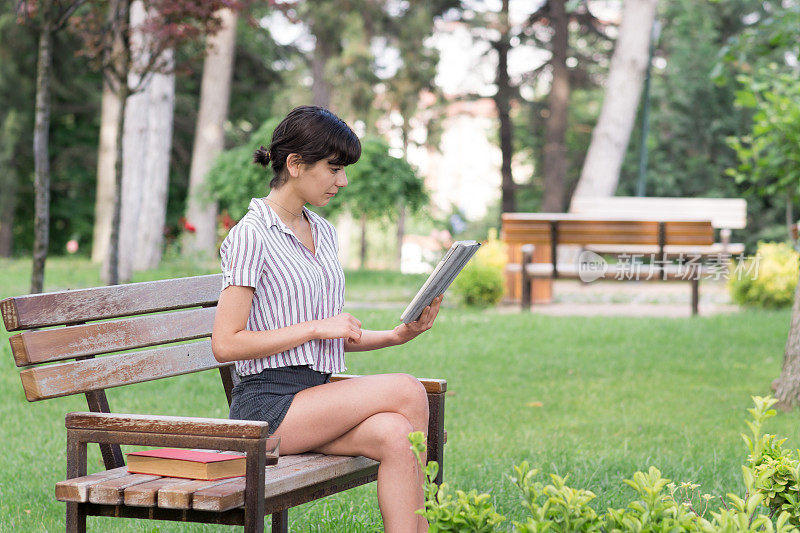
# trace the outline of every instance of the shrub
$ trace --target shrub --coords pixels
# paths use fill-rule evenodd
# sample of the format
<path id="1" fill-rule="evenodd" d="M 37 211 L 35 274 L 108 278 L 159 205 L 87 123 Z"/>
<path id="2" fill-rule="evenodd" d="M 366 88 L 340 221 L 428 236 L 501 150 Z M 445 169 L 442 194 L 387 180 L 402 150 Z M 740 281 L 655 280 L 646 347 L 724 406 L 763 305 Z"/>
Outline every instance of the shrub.
<path id="1" fill-rule="evenodd" d="M 504 295 L 504 282 L 503 273 L 506 262 L 506 251 L 505 244 L 496 237 L 496 230 L 490 230 L 489 239 L 484 242 L 470 262 L 459 275 L 454 282 L 454 290 L 467 305 L 484 307 L 496 305 Z"/>
<path id="2" fill-rule="evenodd" d="M 623 509 L 609 509 L 601 515 L 588 504 L 596 497 L 591 491 L 569 487 L 566 478 L 551 474 L 549 484 L 537 480 L 538 470 L 530 468 L 527 462 L 514 467 L 514 476 L 509 478 L 521 492 L 521 506 L 528 512 L 525 523 L 512 521 L 512 531 L 520 533 L 623 532 L 725 533 L 746 532 L 797 533 L 800 520 L 800 453 L 782 449 L 783 440 L 762 432 L 763 423 L 777 413 L 771 407 L 778 401 L 773 398 L 753 397 L 754 407 L 748 410 L 753 419 L 746 422 L 751 434 L 742 434 L 749 452 L 746 464 L 742 466 L 745 493 L 743 498 L 730 493 L 716 512 L 708 507 L 714 496 L 695 493 L 699 485 L 687 482 L 677 485 L 662 477 L 662 473 L 652 465 L 647 472 L 638 472 L 624 482 L 636 492 L 636 498 Z M 425 450 L 424 436 L 420 431 L 409 434 L 411 447 L 425 474 L 425 507 L 416 512 L 428 520 L 431 533 L 450 531 L 489 532 L 501 531 L 500 526 L 506 519 L 495 510 L 490 494 L 455 490 L 455 495 L 447 483 L 437 485 L 434 481 L 438 471 L 438 464 L 432 461 L 423 467 L 420 454 Z"/>
<path id="3" fill-rule="evenodd" d="M 798 279 L 799 254 L 786 243 L 768 243 L 760 242 L 755 256 L 747 259 L 734 269 L 730 278 L 729 286 L 733 300 L 737 303 L 742 305 L 769 308 L 778 308 L 791 305 L 793 301 L 793 296 Z"/>

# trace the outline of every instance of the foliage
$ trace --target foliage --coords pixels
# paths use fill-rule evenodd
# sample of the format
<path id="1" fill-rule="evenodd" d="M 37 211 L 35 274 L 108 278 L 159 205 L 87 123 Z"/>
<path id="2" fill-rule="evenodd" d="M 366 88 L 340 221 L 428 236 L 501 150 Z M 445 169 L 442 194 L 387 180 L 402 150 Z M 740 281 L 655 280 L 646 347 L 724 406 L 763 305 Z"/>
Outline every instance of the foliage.
<path id="1" fill-rule="evenodd" d="M 265 196 L 272 171 L 267 171 L 259 165 L 253 163 L 253 154 L 260 145 L 268 145 L 272 136 L 272 132 L 279 123 L 278 119 L 272 119 L 263 123 L 250 137 L 246 143 L 225 151 L 218 156 L 212 168 L 207 175 L 206 179 L 207 193 L 218 201 L 220 211 L 226 211 L 236 220 L 241 219 L 247 211 L 247 207 L 251 198 Z"/>
<path id="2" fill-rule="evenodd" d="M 422 179 L 405 159 L 396 158 L 389 155 L 389 149 L 385 141 L 375 138 L 367 138 L 361 140 L 362 148 L 361 158 L 345 172 L 349 182 L 343 193 L 334 197 L 328 207 L 329 213 L 343 208 L 351 212 L 355 218 L 363 216 L 371 220 L 392 220 L 396 218 L 400 204 L 405 204 L 412 212 L 416 212 L 428 202 L 428 196 Z"/>
<path id="3" fill-rule="evenodd" d="M 752 398 L 755 407 L 748 409 L 753 419 L 745 421 L 751 431 L 751 435 L 742 435 L 750 453 L 742 471 L 745 490 L 744 498 L 730 492 L 721 509 L 714 511 L 707 507 L 713 497 L 705 493 L 701 497 L 702 506 L 694 505 L 694 492 L 700 485 L 690 483 L 674 484 L 652 465 L 647 472 L 639 471 L 623 482 L 635 491 L 637 498 L 622 509 L 608 509 L 606 513 L 599 514 L 588 504 L 597 497 L 591 491 L 569 487 L 566 483 L 567 478 L 552 474 L 548 484 L 535 480 L 540 470 L 531 468 L 526 460 L 514 467 L 514 476 L 508 477 L 521 493 L 521 505 L 527 512 L 526 522 L 513 521 L 513 531 L 521 533 L 621 532 L 695 532 L 699 533 L 746 532 L 797 533 L 800 522 L 800 451 L 793 453 L 782 449 L 783 440 L 776 440 L 776 436 L 762 433 L 763 422 L 776 414 L 771 408 L 778 400 L 756 396 Z M 425 449 L 424 436 L 420 431 L 409 434 L 412 450 L 425 472 L 425 507 L 416 512 L 429 520 L 432 532 L 445 531 L 500 531 L 498 526 L 505 519 L 495 511 L 490 494 L 456 490 L 457 498 L 453 498 L 447 483 L 433 483 L 439 467 L 435 461 L 422 465 L 421 454 Z"/>
<path id="4" fill-rule="evenodd" d="M 504 283 L 503 274 L 506 262 L 506 248 L 504 243 L 497 238 L 496 230 L 491 229 L 487 241 L 483 243 L 469 263 L 462 271 L 454 282 L 454 292 L 459 295 L 468 306 L 492 306 L 498 304 L 504 293 Z"/>
<path id="5" fill-rule="evenodd" d="M 447 482 L 438 485 L 434 482 L 439 470 L 438 462 L 431 461 L 424 466 L 420 455 L 426 450 L 424 433 L 418 431 L 410 433 L 408 438 L 411 443 L 411 449 L 424 472 L 425 476 L 424 492 L 425 498 L 425 508 L 415 511 L 428 521 L 430 533 L 470 531 L 484 533 L 496 531 L 494 527 L 504 521 L 505 517 L 498 514 L 490 500 L 490 495 L 485 493 L 478 494 L 476 490 L 471 490 L 468 494 L 460 490 L 455 490 L 455 498 Z"/>
<path id="6" fill-rule="evenodd" d="M 742 87 L 736 96 L 736 105 L 754 110 L 751 132 L 745 136 L 728 138 L 728 143 L 736 152 L 739 162 L 738 167 L 729 169 L 728 174 L 734 177 L 738 183 L 748 184 L 759 196 L 779 196 L 795 199 L 800 193 L 800 73 L 781 73 L 774 64 L 755 75 L 741 75 L 737 78 Z"/>
<path id="7" fill-rule="evenodd" d="M 767 308 L 778 308 L 791 305 L 798 280 L 798 269 L 800 265 L 800 255 L 786 243 L 759 243 L 756 255 L 747 259 L 735 269 L 729 280 L 729 286 L 733 300 L 739 304 Z"/>

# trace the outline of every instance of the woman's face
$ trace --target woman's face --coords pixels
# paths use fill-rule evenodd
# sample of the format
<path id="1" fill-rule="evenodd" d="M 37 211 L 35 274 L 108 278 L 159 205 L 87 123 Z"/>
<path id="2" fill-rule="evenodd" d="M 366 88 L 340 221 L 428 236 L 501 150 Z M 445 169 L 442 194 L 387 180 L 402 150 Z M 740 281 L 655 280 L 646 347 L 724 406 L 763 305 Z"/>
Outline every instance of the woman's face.
<path id="1" fill-rule="evenodd" d="M 297 175 L 290 181 L 296 192 L 305 202 L 318 207 L 327 205 L 340 188 L 345 187 L 348 183 L 345 171 L 343 166 L 331 162 L 331 158 L 323 159 L 311 165 L 298 164 Z"/>

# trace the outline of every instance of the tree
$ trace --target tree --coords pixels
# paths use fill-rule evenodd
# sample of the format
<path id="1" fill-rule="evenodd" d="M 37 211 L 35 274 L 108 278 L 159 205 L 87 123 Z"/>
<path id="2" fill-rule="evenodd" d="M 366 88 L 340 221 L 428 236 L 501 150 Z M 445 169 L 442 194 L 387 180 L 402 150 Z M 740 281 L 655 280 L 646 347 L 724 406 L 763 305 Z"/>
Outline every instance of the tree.
<path id="1" fill-rule="evenodd" d="M 35 21 L 39 32 L 36 84 L 35 113 L 33 139 L 36 196 L 35 203 L 35 211 L 33 263 L 30 293 L 39 293 L 43 290 L 45 262 L 47 257 L 49 241 L 50 169 L 49 142 L 50 116 L 50 108 L 53 43 L 54 34 L 64 27 L 72 14 L 83 4 L 84 0 L 61 2 L 57 0 L 41 0 L 37 2 L 19 1 L 16 10 L 30 21 Z"/>
<path id="2" fill-rule="evenodd" d="M 402 201 L 412 212 L 416 212 L 427 202 L 428 198 L 422 178 L 418 177 L 411 166 L 405 160 L 390 156 L 388 146 L 382 139 L 362 139 L 362 155 L 358 162 L 347 169 L 348 185 L 343 194 L 334 197 L 328 207 L 328 213 L 344 208 L 361 220 L 360 268 L 365 268 L 367 256 L 366 225 L 368 221 L 396 220 L 398 213 L 398 200 Z"/>
<path id="3" fill-rule="evenodd" d="M 184 241 L 189 249 L 208 255 L 216 253 L 216 221 L 217 207 L 214 201 L 203 201 L 203 193 L 205 186 L 205 178 L 215 159 L 224 148 L 224 128 L 229 103 L 236 37 L 237 12 L 226 8 L 219 13 L 222 23 L 222 28 L 218 33 L 207 40 L 199 107 L 192 158 L 186 214 L 186 220 L 195 228 L 195 232 L 187 234 Z"/>
<path id="4" fill-rule="evenodd" d="M 115 285 L 119 280 L 119 241 L 122 186 L 122 166 L 123 158 L 122 145 L 125 111 L 128 96 L 140 90 L 153 72 L 165 72 L 170 66 L 166 51 L 176 49 L 183 43 L 190 42 L 204 35 L 212 35 L 219 29 L 220 21 L 215 13 L 223 7 L 223 0 L 207 0 L 202 2 L 155 0 L 151 1 L 147 17 L 141 25 L 141 31 L 151 37 L 141 44 L 147 49 L 137 52 L 148 58 L 146 65 L 131 65 L 132 44 L 129 20 L 130 0 L 112 0 L 107 3 L 101 3 L 82 20 L 79 29 L 85 41 L 85 53 L 96 60 L 105 77 L 111 80 L 110 87 L 116 91 L 120 111 L 115 135 L 114 208 L 112 214 L 109 249 L 102 272 L 103 281 Z M 137 86 L 129 86 L 129 70 L 134 66 L 133 77 L 140 82 Z"/>
<path id="5" fill-rule="evenodd" d="M 624 3 L 619 36 L 612 56 L 604 102 L 587 154 L 578 184 L 573 196 L 601 197 L 613 195 L 617 186 L 620 170 L 634 123 L 647 61 L 650 38 L 656 11 L 656 0 L 629 0 Z"/>
<path id="6" fill-rule="evenodd" d="M 126 282 L 130 280 L 134 270 L 143 270 L 156 267 L 160 263 L 167 203 L 167 189 L 169 178 L 169 162 L 172 140 L 172 123 L 175 91 L 174 50 L 167 49 L 162 52 L 164 72 L 153 72 L 148 74 L 149 80 L 143 83 L 141 90 L 129 97 L 124 120 L 122 193 L 121 198 L 118 271 L 119 281 Z M 142 31 L 142 25 L 149 16 L 143 0 L 134 0 L 131 7 L 132 71 L 129 81 L 129 86 L 138 86 L 142 80 L 137 80 L 138 72 L 144 69 L 149 60 L 146 52 L 151 46 L 144 44 L 151 37 Z"/>

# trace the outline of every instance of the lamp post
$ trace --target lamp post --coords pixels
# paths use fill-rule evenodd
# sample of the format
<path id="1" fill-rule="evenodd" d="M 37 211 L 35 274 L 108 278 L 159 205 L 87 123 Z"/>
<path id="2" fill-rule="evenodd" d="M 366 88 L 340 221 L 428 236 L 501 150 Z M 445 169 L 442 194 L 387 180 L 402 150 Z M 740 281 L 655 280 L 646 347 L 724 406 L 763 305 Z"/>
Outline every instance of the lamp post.
<path id="1" fill-rule="evenodd" d="M 645 196 L 646 184 L 646 171 L 648 154 L 647 149 L 647 140 L 649 125 L 650 89 L 652 59 L 660 33 L 660 22 L 656 19 L 653 23 L 650 42 L 648 60 L 646 71 L 643 108 L 639 169 L 639 173 L 637 187 L 637 196 L 641 197 Z"/>

